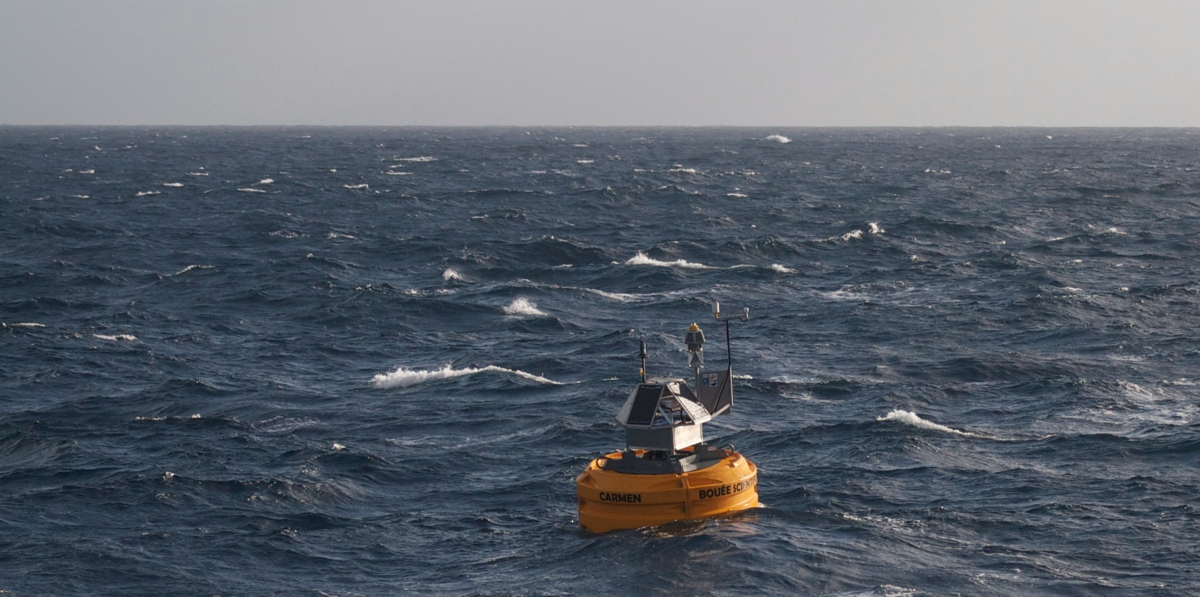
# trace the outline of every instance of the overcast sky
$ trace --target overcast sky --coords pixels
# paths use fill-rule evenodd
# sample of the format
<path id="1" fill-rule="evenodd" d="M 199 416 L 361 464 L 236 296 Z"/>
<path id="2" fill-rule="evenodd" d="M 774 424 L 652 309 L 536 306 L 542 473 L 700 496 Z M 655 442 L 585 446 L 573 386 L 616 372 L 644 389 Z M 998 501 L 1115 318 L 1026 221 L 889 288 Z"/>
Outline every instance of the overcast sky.
<path id="1" fill-rule="evenodd" d="M 919 126 L 928 125 L 1037 126 L 1200 126 L 1200 1 L 846 1 L 499 1 L 196 1 L 0 0 L 0 124 L 619 125 Z"/>

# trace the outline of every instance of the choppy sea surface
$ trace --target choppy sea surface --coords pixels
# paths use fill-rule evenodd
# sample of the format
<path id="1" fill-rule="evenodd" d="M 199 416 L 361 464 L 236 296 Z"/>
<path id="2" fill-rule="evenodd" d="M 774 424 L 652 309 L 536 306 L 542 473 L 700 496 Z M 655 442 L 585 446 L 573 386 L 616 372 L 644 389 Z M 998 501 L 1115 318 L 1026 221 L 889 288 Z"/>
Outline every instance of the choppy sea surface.
<path id="1" fill-rule="evenodd" d="M 1200 336 L 1200 131 L 1119 129 L 657 129 L 165 128 L 7 127 L 0 129 L 0 589 L 2 595 L 871 595 L 1192 595 L 1200 593 Z M 762 508 L 733 518 L 589 536 L 577 528 L 574 478 L 591 458 L 624 445 L 615 412 L 638 377 L 638 339 L 648 342 L 651 374 L 686 374 L 683 332 L 695 320 L 709 333 L 709 365 L 724 362 L 723 334 L 709 314 L 715 299 L 730 313 L 750 308 L 750 321 L 733 326 L 736 409 L 706 427 L 711 443 L 732 444 L 759 466 Z"/>

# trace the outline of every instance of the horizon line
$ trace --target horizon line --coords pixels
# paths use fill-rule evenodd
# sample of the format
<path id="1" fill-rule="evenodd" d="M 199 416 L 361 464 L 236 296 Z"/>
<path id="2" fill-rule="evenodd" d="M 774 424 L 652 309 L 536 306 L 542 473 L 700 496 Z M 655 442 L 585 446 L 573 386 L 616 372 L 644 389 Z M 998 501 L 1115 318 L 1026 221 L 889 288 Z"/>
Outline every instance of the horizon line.
<path id="1" fill-rule="evenodd" d="M 379 128 L 502 129 L 722 129 L 1037 129 L 1200 129 L 1200 125 L 950 125 L 754 125 L 708 124 L 701 125 L 661 124 L 652 125 L 638 124 L 621 125 L 563 124 L 344 124 L 130 124 L 102 124 L 54 123 L 22 124 L 0 123 L 0 128 L 37 128 L 41 127 L 84 128 L 307 128 Z"/>

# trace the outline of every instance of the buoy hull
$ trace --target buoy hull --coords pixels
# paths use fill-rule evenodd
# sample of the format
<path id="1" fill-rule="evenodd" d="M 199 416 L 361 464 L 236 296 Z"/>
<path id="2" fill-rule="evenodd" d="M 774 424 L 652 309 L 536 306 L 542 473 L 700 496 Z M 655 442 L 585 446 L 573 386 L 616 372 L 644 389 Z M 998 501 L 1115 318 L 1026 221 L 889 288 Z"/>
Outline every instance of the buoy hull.
<path id="1" fill-rule="evenodd" d="M 592 461 L 586 470 L 577 477 L 577 488 L 580 526 L 583 530 L 594 533 L 603 533 L 614 530 L 656 526 L 679 520 L 691 520 L 725 516 L 758 506 L 757 467 L 737 452 L 727 451 L 727 455 L 714 465 L 688 472 L 659 474 L 632 474 L 602 469 L 604 460 L 621 458 L 621 452 L 612 453 Z"/>

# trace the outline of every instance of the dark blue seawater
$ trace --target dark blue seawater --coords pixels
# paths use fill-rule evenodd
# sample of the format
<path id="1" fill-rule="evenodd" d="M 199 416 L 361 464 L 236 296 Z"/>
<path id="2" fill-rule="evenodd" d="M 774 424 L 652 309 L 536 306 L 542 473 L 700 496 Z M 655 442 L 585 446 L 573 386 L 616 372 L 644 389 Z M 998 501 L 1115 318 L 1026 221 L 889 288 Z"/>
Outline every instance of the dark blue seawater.
<path id="1" fill-rule="evenodd" d="M 1192 595 L 1200 593 L 1200 335 L 1200 132 L 1185 130 L 1130 130 L 78 128 L 0 128 L 0 591 L 4 595 L 933 595 Z M 648 340 L 651 374 L 685 373 L 683 333 L 693 320 L 721 339 L 709 312 L 715 298 L 730 312 L 750 307 L 751 320 L 735 327 L 736 410 L 706 428 L 713 443 L 730 443 L 759 465 L 762 508 L 735 518 L 589 536 L 577 529 L 574 478 L 592 457 L 624 445 L 614 414 L 637 377 L 636 343 Z M 708 361 L 723 362 L 724 347 L 712 342 Z"/>

